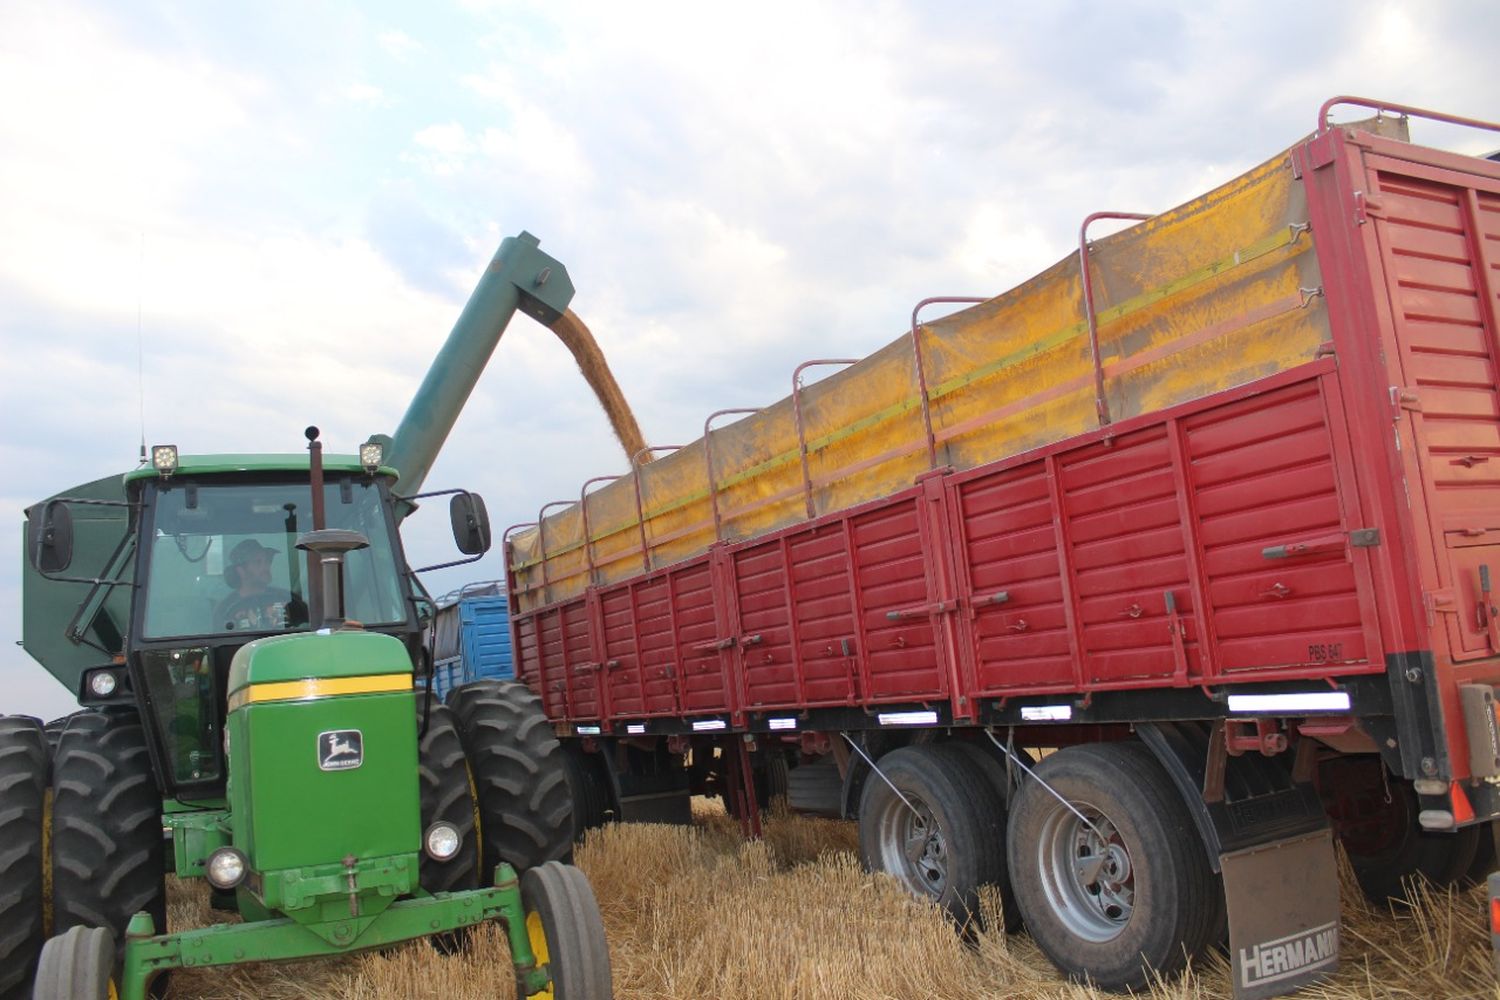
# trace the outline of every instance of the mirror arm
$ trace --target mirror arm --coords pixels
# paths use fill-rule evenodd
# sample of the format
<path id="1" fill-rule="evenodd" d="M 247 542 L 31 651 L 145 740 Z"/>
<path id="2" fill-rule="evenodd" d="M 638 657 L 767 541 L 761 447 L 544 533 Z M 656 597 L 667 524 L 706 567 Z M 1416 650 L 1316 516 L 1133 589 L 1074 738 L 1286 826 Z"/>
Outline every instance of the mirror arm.
<path id="1" fill-rule="evenodd" d="M 486 553 L 480 553 L 461 559 L 422 567 L 411 570 L 412 574 L 416 574 L 434 570 L 463 565 L 479 561 Z"/>

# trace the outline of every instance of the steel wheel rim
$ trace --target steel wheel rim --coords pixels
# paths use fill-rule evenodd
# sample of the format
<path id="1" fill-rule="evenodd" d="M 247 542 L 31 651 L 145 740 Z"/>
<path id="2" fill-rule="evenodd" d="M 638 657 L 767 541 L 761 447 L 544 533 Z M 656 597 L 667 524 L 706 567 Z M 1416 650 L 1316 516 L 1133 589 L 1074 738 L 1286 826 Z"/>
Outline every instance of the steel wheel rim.
<path id="1" fill-rule="evenodd" d="M 948 883 L 948 855 L 945 835 L 932 810 L 920 797 L 909 791 L 903 790 L 911 809 L 896 796 L 891 799 L 879 818 L 877 829 L 881 867 L 894 876 L 914 895 L 938 899 L 945 893 Z"/>
<path id="2" fill-rule="evenodd" d="M 1058 802 L 1043 823 L 1037 843 L 1037 859 L 1042 889 L 1054 914 L 1074 935 L 1094 943 L 1108 942 L 1121 934 L 1133 914 L 1135 895 L 1134 867 L 1129 848 L 1116 825 L 1102 811 L 1088 803 L 1074 802 L 1088 822 Z"/>

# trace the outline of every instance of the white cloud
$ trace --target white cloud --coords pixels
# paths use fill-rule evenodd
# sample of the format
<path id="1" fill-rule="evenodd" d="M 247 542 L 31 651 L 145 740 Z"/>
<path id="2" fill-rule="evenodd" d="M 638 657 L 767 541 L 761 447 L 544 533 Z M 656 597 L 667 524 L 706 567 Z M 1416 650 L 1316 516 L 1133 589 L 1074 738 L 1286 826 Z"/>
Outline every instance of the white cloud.
<path id="1" fill-rule="evenodd" d="M 227 12 L 187 7 L 168 20 L 92 0 L 0 7 L 0 216 L 0 459 L 16 473 L 7 509 L 133 463 L 137 441 L 136 302 L 141 302 L 149 434 L 195 450 L 297 450 L 303 424 L 320 422 L 333 449 L 392 426 L 499 239 L 526 227 L 571 271 L 579 313 L 591 324 L 653 441 L 691 440 L 710 409 L 767 403 L 786 394 L 792 366 L 809 356 L 865 355 L 901 333 L 917 298 L 1003 290 L 1072 251 L 1080 219 L 1094 209 L 1164 209 L 1237 174 L 1310 130 L 1320 100 L 1345 90 L 1496 119 L 1489 49 L 1500 19 L 1492 3 L 1262 4 L 1251 13 L 1229 3 L 932 7 L 912 3 L 711 5 L 485 2 L 424 10 L 420 30 L 365 22 L 356 4 L 336 4 L 319 14 L 325 45 L 263 44 Z M 566 352 L 537 325 L 519 319 L 502 341 L 429 481 L 484 491 L 497 521 L 529 520 L 543 501 L 575 494 L 580 480 L 624 465 Z M 16 532 L 0 535 L 0 670 L 14 657 Z M 302 6 L 271 2 L 249 24 L 297 23 Z M 414 529 L 414 547 L 445 552 L 441 526 Z M 456 574 L 500 575 L 498 555 Z M 1468 149 L 1500 143 L 1456 135 Z"/>

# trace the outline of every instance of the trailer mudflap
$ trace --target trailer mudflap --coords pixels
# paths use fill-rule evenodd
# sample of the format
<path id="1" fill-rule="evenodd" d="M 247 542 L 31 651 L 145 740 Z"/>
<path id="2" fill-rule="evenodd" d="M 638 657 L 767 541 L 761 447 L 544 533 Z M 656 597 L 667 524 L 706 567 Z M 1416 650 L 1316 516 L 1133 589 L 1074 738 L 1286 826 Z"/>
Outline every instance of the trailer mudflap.
<path id="1" fill-rule="evenodd" d="M 1232 973 L 1235 1000 L 1244 1000 L 1280 996 L 1323 979 L 1338 969 L 1340 917 L 1336 861 L 1330 832 L 1326 829 L 1223 854 L 1220 859 L 1228 908 Z"/>

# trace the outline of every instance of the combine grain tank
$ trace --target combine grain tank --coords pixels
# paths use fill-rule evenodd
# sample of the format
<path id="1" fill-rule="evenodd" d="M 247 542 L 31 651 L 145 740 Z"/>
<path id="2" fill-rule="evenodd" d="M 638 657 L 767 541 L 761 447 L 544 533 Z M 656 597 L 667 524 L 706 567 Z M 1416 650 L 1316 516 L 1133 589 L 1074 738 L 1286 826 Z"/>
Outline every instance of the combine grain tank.
<path id="1" fill-rule="evenodd" d="M 1001 886 L 1009 928 L 1022 924 L 1060 968 L 1112 988 L 1138 987 L 1229 938 L 1239 996 L 1281 993 L 1336 966 L 1339 928 L 1332 838 L 1342 838 L 1370 895 L 1399 894 L 1402 875 L 1471 883 L 1492 868 L 1500 794 L 1495 685 L 1500 682 L 1500 323 L 1500 164 L 1408 143 L 1410 116 L 1496 130 L 1500 126 L 1376 102 L 1344 98 L 1320 109 L 1317 133 L 1210 193 L 1162 214 L 1099 213 L 1084 219 L 1078 251 L 1014 290 L 987 299 L 935 298 L 916 304 L 910 332 L 864 359 L 816 359 L 796 368 L 790 396 L 767 407 L 711 415 L 699 440 L 543 510 L 537 524 L 511 529 L 507 551 L 518 674 L 540 697 L 570 749 L 576 786 L 595 789 L 596 809 L 580 818 L 682 818 L 689 792 L 720 789 L 751 831 L 766 798 L 783 787 L 796 806 L 858 818 L 864 859 L 963 918 L 985 882 Z M 1340 102 L 1377 111 L 1371 120 L 1332 126 L 1328 112 Z M 1094 241 L 1090 226 L 1109 218 L 1136 224 Z"/>

